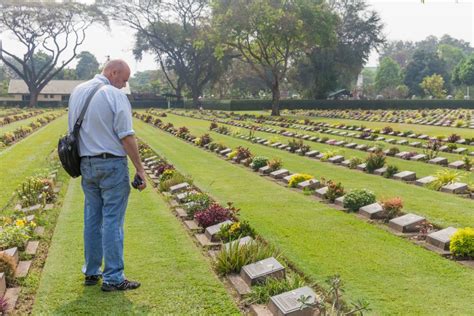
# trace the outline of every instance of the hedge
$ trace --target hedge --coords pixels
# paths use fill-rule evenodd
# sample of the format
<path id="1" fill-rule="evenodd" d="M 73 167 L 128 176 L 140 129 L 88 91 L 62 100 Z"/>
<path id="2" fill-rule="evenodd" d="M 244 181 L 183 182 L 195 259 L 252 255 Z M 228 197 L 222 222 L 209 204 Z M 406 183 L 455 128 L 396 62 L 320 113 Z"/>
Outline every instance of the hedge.
<path id="1" fill-rule="evenodd" d="M 135 101 L 130 101 L 133 108 L 148 108 L 152 107 L 157 108 L 168 108 L 167 100 L 159 100 L 139 101 Z M 36 107 L 41 108 L 46 108 L 65 107 L 69 106 L 67 101 L 38 101 Z M 0 106 L 15 107 L 29 107 L 29 101 L 0 101 Z M 185 103 L 181 100 L 182 101 L 171 101 L 170 103 L 171 107 L 176 108 L 183 108 Z"/>

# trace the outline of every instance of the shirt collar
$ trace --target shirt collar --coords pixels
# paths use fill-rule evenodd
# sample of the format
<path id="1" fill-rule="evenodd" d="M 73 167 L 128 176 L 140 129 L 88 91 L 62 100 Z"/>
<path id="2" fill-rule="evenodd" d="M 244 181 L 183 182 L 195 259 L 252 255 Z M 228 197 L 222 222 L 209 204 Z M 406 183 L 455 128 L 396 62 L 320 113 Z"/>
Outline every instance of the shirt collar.
<path id="1" fill-rule="evenodd" d="M 94 78 L 99 80 L 103 82 L 105 84 L 109 85 L 111 84 L 108 78 L 106 77 L 102 74 L 96 74 Z"/>

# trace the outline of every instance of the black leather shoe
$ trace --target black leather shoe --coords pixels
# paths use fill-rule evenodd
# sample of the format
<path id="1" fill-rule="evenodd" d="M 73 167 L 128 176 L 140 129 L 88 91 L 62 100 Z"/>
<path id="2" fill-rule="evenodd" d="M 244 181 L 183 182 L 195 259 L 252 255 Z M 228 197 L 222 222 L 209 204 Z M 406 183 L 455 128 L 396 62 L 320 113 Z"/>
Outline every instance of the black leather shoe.
<path id="1" fill-rule="evenodd" d="M 99 275 L 93 275 L 91 276 L 85 276 L 85 280 L 84 285 L 89 286 L 96 285 L 100 279 L 102 277 Z"/>
<path id="2" fill-rule="evenodd" d="M 134 281 L 130 281 L 126 279 L 124 281 L 118 284 L 113 284 L 103 283 L 101 287 L 102 291 L 109 292 L 114 291 L 118 291 L 133 290 L 139 288 L 141 284 L 138 282 Z"/>

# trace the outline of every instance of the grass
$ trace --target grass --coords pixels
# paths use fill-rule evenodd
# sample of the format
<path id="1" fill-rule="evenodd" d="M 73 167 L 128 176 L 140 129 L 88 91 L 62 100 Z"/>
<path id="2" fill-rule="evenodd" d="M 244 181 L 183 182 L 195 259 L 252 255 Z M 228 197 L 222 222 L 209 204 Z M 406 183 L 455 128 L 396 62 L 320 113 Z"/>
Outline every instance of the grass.
<path id="1" fill-rule="evenodd" d="M 212 132 L 210 132 L 213 139 L 233 148 L 239 145 L 249 148 L 254 155 L 265 156 L 269 158 L 279 157 L 283 160 L 284 168 L 296 173 L 306 173 L 314 176 L 318 179 L 322 177 L 339 181 L 347 188 L 354 189 L 369 189 L 375 193 L 378 199 L 399 196 L 404 200 L 404 212 L 413 212 L 424 216 L 432 222 L 443 227 L 452 226 L 457 227 L 474 226 L 474 201 L 424 188 L 385 178 L 360 172 L 320 161 L 303 157 L 280 150 Z M 176 127 L 186 125 L 194 135 L 198 136 L 208 132 L 209 122 L 172 115 L 168 115 L 163 121 L 174 123 Z M 435 174 L 436 170 L 442 169 L 428 164 L 397 159 L 399 163 L 393 163 L 403 170 L 409 170 L 416 171 L 418 177 Z M 321 145 L 324 147 L 311 147 L 320 150 L 326 148 L 334 150 L 333 146 Z M 255 133 L 255 134 L 269 138 L 272 134 Z M 360 153 L 359 157 L 365 157 L 368 153 Z M 405 167 L 402 163 L 414 165 Z M 348 159 L 353 155 L 347 155 Z"/>
<path id="2" fill-rule="evenodd" d="M 346 297 L 353 299 L 365 298 L 370 301 L 374 314 L 406 314 L 418 315 L 439 314 L 469 314 L 474 308 L 474 302 L 470 299 L 474 290 L 474 275 L 471 270 L 456 263 L 442 258 L 437 255 L 357 218 L 352 215 L 336 211 L 300 193 L 291 191 L 237 166 L 224 161 L 214 155 L 193 146 L 135 119 L 135 129 L 140 137 L 148 142 L 153 149 L 167 157 L 181 171 L 192 175 L 196 184 L 205 191 L 210 192 L 221 204 L 231 200 L 240 208 L 242 219 L 248 220 L 258 233 L 282 250 L 285 255 L 310 277 L 322 284 L 327 277 L 339 273 L 346 284 Z"/>
<path id="3" fill-rule="evenodd" d="M 210 268 L 210 264 L 200 252 L 162 199 L 150 187 L 142 192 L 134 191 L 131 196 L 125 222 L 125 272 L 130 279 L 139 280 L 142 284 L 141 288 L 135 291 L 115 293 L 103 293 L 98 286 L 84 288 L 81 270 L 83 259 L 82 229 L 83 225 L 83 196 L 79 180 L 71 180 L 62 211 L 59 217 L 33 309 L 33 314 L 106 314 L 115 315 L 138 314 L 175 314 L 179 315 L 196 314 L 240 314 L 232 299 Z"/>
<path id="4" fill-rule="evenodd" d="M 3 135 L 4 133 L 13 131 L 19 127 L 28 125 L 32 122 L 36 122 L 37 120 L 38 119 L 45 116 L 63 111 L 62 108 L 61 110 L 51 111 L 46 111 L 42 114 L 22 120 L 10 123 L 1 127 L 0 128 L 0 135 Z"/>
<path id="5" fill-rule="evenodd" d="M 2 176 L 0 180 L 0 186 L 3 188 L 0 191 L 0 208 L 3 208 L 9 201 L 18 185 L 24 181 L 26 177 L 33 175 L 43 169 L 48 167 L 48 155 L 56 148 L 59 136 L 65 132 L 67 128 L 67 117 L 66 115 L 55 120 L 27 137 L 19 142 L 6 149 L 0 153 L 0 173 Z"/>

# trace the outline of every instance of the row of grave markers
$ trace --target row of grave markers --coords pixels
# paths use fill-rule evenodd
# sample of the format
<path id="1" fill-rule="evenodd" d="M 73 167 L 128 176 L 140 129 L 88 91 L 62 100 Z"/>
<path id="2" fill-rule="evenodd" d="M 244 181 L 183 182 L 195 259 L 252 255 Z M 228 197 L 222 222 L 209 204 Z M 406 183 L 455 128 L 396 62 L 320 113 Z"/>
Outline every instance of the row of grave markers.
<path id="1" fill-rule="evenodd" d="M 217 236 L 222 226 L 228 224 L 232 224 L 232 220 L 227 220 L 208 227 L 204 230 L 199 226 L 197 222 L 190 218 L 184 208 L 189 207 L 192 202 L 184 203 L 188 195 L 200 191 L 195 187 L 185 182 L 170 187 L 169 194 L 173 199 L 170 204 L 174 209 L 175 214 L 182 220 L 186 228 L 193 234 L 200 245 L 204 248 L 209 250 L 209 255 L 214 259 L 220 249 L 228 249 L 231 247 L 241 247 L 255 242 L 251 236 L 245 236 L 237 240 L 222 244 Z M 311 309 L 310 304 L 314 303 L 317 299 L 317 295 L 310 287 L 306 286 L 291 291 L 272 296 L 266 306 L 253 304 L 250 309 L 253 314 L 261 316 L 274 315 L 307 315 Z M 268 278 L 284 279 L 286 275 L 286 269 L 275 257 L 270 257 L 265 259 L 243 266 L 239 274 L 232 274 L 227 276 L 227 278 L 241 298 L 250 292 L 252 286 L 263 283 Z M 154 173 L 153 166 L 156 162 L 157 155 L 144 159 L 145 169 L 148 175 L 154 175 L 152 179 L 155 184 L 159 184 L 158 177 Z M 302 295 L 308 298 L 306 305 L 298 301 Z"/>
<path id="2" fill-rule="evenodd" d="M 19 256 L 20 251 L 19 251 L 18 247 L 13 247 L 0 252 L 13 258 L 16 265 L 15 277 L 19 279 L 25 278 L 28 274 L 33 261 L 29 260 L 20 261 Z M 8 305 L 8 311 L 14 311 L 20 292 L 20 287 L 13 287 L 7 288 L 5 275 L 2 271 L 0 274 L 0 297 L 4 297 Z M 49 204 L 43 205 L 38 204 L 23 209 L 18 203 L 15 207 L 15 211 L 24 214 L 27 222 L 31 222 L 35 220 L 35 214 L 52 210 L 54 208 L 54 204 Z M 36 255 L 40 241 L 38 240 L 31 240 L 27 242 L 24 252 L 28 256 L 33 257 Z M 37 226 L 34 231 L 35 235 L 41 238 L 44 234 L 45 228 L 41 226 Z M 56 179 L 58 170 L 56 169 L 51 172 L 48 177 L 53 180 Z M 60 188 L 58 187 L 54 187 L 54 194 L 59 194 Z M 2 227 L 0 227 L 0 231 L 3 231 Z"/>
<path id="3" fill-rule="evenodd" d="M 408 238 L 414 237 L 420 232 L 423 227 L 432 227 L 424 217 L 412 213 L 408 213 L 395 218 L 391 219 L 388 224 L 389 229 L 397 235 Z M 451 236 L 458 230 L 453 227 L 450 227 L 438 230 L 432 229 L 432 231 L 427 233 L 425 242 L 421 241 L 416 243 L 420 244 L 426 248 L 446 257 L 450 255 L 449 247 Z M 364 206 L 360 208 L 358 213 L 362 216 L 368 219 L 373 220 L 384 218 L 384 211 L 382 207 L 378 202 L 373 204 Z M 268 176 L 276 180 L 284 183 L 288 183 L 292 173 L 286 169 L 282 169 L 271 171 L 268 166 L 264 166 L 257 171 L 263 175 Z M 312 179 L 298 184 L 298 189 L 303 190 L 306 188 L 315 189 L 314 196 L 322 200 L 329 187 L 321 187 L 321 183 L 317 179 Z M 232 152 L 232 148 L 228 148 L 221 150 L 214 150 L 217 154 L 224 158 Z M 344 196 L 336 199 L 334 208 L 343 209 Z M 196 138 L 190 134 L 186 139 L 179 138 L 200 148 L 204 148 L 196 145 L 193 141 Z M 472 267 L 471 259 L 466 261 L 458 261 Z M 232 162 L 244 165 L 249 161 L 243 161 L 238 162 L 234 160 Z M 407 174 L 401 174 L 399 178 L 410 176 Z"/>

